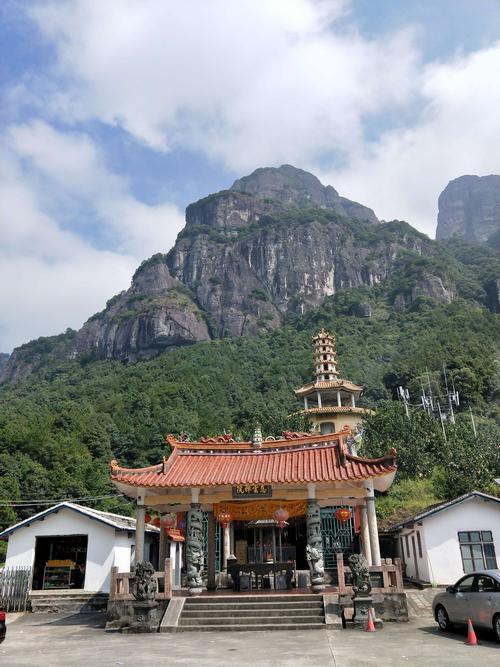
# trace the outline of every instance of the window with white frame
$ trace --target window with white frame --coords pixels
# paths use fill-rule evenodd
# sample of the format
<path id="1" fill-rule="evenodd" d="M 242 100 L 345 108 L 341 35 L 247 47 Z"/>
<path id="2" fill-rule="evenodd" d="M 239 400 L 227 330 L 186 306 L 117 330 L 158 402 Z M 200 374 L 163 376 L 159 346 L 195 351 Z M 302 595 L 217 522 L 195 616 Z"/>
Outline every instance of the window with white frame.
<path id="1" fill-rule="evenodd" d="M 466 531 L 458 533 L 462 562 L 465 573 L 483 569 L 496 569 L 497 565 L 493 537 L 491 531 Z"/>

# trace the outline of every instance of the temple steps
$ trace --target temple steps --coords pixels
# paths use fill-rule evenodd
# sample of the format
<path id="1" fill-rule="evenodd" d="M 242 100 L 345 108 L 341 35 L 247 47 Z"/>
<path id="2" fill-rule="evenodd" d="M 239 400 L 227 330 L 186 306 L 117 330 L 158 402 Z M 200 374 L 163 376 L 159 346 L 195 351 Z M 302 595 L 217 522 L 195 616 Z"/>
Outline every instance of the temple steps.
<path id="1" fill-rule="evenodd" d="M 32 613 L 56 613 L 69 612 L 73 613 L 106 612 L 109 595 L 107 594 L 82 591 L 81 592 L 59 591 L 54 591 L 32 592 L 29 596 L 29 602 Z"/>
<path id="2" fill-rule="evenodd" d="M 258 595 L 203 596 L 185 599 L 176 626 L 164 630 L 161 626 L 160 631 L 180 632 L 201 631 L 254 631 L 316 629 L 325 628 L 323 596 L 294 594 L 284 595 Z"/>

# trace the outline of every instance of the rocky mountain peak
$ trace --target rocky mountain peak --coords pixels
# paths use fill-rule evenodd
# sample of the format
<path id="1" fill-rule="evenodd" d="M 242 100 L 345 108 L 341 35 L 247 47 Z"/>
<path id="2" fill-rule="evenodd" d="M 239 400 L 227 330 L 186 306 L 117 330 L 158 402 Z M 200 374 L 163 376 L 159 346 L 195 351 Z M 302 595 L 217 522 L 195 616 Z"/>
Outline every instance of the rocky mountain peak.
<path id="1" fill-rule="evenodd" d="M 325 187 L 315 175 L 291 165 L 285 164 L 277 168 L 269 167 L 257 169 L 249 175 L 236 180 L 230 189 L 239 192 L 243 192 L 262 199 L 273 199 L 288 204 L 304 204 L 326 206 L 330 197 L 338 197 L 338 193 L 330 186 Z"/>
<path id="2" fill-rule="evenodd" d="M 450 181 L 439 197 L 438 204 L 439 208 L 436 238 L 441 240 L 455 235 L 471 242 L 487 242 L 498 234 L 500 230 L 500 175 L 490 175 L 480 177 L 476 175 L 464 175 Z"/>
<path id="3" fill-rule="evenodd" d="M 338 192 L 330 185 L 324 186 L 317 177 L 308 172 L 288 164 L 284 164 L 277 168 L 271 167 L 259 168 L 249 175 L 236 180 L 230 190 L 234 192 L 244 193 L 261 200 L 273 200 L 285 205 L 292 205 L 301 207 L 308 206 L 331 209 L 344 216 L 379 222 L 372 210 L 362 205 L 339 196 Z"/>

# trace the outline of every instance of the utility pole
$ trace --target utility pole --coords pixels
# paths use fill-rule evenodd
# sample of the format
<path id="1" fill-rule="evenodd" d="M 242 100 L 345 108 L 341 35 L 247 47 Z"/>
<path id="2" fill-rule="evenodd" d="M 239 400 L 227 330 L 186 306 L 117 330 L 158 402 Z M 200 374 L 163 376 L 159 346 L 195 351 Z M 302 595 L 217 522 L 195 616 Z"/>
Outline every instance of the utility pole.
<path id="1" fill-rule="evenodd" d="M 443 417 L 439 401 L 437 401 L 437 406 L 443 432 L 444 440 L 447 441 L 446 431 L 445 428 L 444 424 Z"/>

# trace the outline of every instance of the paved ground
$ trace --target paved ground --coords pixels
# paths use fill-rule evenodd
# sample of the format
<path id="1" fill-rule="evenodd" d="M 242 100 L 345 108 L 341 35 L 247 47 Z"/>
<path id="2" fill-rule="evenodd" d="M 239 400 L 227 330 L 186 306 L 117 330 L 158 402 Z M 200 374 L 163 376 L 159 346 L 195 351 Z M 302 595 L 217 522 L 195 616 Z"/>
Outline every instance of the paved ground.
<path id="1" fill-rule="evenodd" d="M 36 615 L 28 614 L 9 624 L 7 640 L 0 646 L 0 666 L 5 667 L 39 666 L 54 667 L 93 667 L 176 665 L 224 667 L 230 665 L 260 667 L 294 666 L 370 667 L 374 665 L 386 667 L 398 667 L 405 665 L 420 667 L 492 667 L 500 664 L 500 647 L 489 633 L 478 633 L 480 644 L 477 648 L 464 645 L 465 631 L 448 634 L 440 633 L 430 616 L 415 618 L 408 624 L 386 624 L 383 630 L 372 634 L 359 631 L 333 630 L 259 632 L 128 635 L 105 634 L 102 629 L 102 615 Z"/>
<path id="2" fill-rule="evenodd" d="M 409 588 L 405 589 L 407 596 L 409 614 L 413 617 L 422 617 L 428 615 L 432 615 L 432 603 L 433 599 L 436 594 L 446 589 L 442 588 L 434 588 L 430 587 L 422 590 L 414 588 Z"/>

